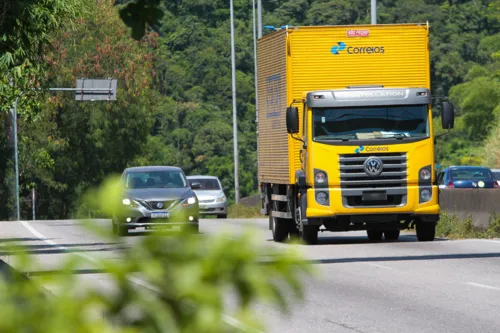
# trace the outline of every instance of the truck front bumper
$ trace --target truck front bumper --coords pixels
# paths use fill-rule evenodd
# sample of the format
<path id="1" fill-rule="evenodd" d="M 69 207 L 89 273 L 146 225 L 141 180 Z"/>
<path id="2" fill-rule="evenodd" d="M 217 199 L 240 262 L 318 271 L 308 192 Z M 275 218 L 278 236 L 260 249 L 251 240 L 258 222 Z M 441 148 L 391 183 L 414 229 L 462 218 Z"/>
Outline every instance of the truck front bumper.
<path id="1" fill-rule="evenodd" d="M 439 216 L 440 210 L 438 202 L 438 189 L 435 185 L 431 187 L 432 196 L 429 201 L 421 203 L 420 194 L 421 188 L 418 186 L 408 186 L 405 199 L 400 205 L 370 205 L 367 201 L 367 205 L 355 207 L 346 205 L 341 188 L 316 189 L 312 188 L 307 190 L 307 203 L 306 218 L 326 218 L 346 215 L 350 216 L 357 215 L 363 216 L 382 215 L 390 215 L 397 219 L 400 214 L 403 217 L 416 218 L 430 216 Z M 328 195 L 328 201 L 324 204 L 319 204 L 316 197 L 318 192 L 326 192 Z"/>

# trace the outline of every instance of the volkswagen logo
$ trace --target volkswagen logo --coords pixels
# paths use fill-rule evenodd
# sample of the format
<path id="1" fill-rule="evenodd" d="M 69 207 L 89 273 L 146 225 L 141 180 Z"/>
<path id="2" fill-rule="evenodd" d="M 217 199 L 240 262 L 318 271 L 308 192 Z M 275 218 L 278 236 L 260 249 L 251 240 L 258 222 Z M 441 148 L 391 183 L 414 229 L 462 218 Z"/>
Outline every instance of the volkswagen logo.
<path id="1" fill-rule="evenodd" d="M 383 163 L 379 158 L 375 157 L 370 157 L 365 160 L 364 165 L 364 169 L 366 174 L 370 176 L 376 176 L 380 175 L 383 170 Z"/>
<path id="2" fill-rule="evenodd" d="M 160 209 L 163 207 L 163 203 L 162 202 L 158 202 L 156 206 L 159 210 Z"/>

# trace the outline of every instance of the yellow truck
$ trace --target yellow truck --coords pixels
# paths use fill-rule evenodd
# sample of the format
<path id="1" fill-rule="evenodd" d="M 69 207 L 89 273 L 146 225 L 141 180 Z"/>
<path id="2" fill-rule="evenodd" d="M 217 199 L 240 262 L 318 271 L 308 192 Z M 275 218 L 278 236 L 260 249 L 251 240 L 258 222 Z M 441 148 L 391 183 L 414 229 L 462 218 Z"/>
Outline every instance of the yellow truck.
<path id="1" fill-rule="evenodd" d="M 433 241 L 440 211 L 438 189 L 435 183 L 434 139 L 432 118 L 430 84 L 429 24 L 417 24 L 283 27 L 259 39 L 257 48 L 258 70 L 258 174 L 262 203 L 262 212 L 269 216 L 269 226 L 275 242 L 282 242 L 295 234 L 309 244 L 317 242 L 319 230 L 335 231 L 366 230 L 369 240 L 397 240 L 402 229 L 415 227 L 418 241 Z M 451 104 L 444 100 L 441 112 L 442 127 L 449 130 L 454 125 L 454 112 Z"/>

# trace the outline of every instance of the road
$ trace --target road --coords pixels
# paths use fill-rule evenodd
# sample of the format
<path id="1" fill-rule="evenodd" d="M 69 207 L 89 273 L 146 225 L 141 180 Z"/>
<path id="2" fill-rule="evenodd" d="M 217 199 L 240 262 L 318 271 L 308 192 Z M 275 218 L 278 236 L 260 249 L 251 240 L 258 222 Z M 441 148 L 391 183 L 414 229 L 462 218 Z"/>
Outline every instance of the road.
<path id="1" fill-rule="evenodd" d="M 269 332 L 351 332 L 498 332 L 498 314 L 500 306 L 500 240 L 438 240 L 428 243 L 419 243 L 412 234 L 402 235 L 398 242 L 384 243 L 370 243 L 363 232 L 321 233 L 319 245 L 309 246 L 297 245 L 305 257 L 315 263 L 320 273 L 319 278 L 304 280 L 307 292 L 305 302 L 294 305 L 291 315 L 287 316 L 268 306 L 258 306 L 255 310 L 265 322 Z M 124 246 L 129 246 L 147 234 L 139 232 L 124 239 L 124 243 L 114 243 L 104 242 L 94 235 L 90 234 L 76 221 L 1 222 L 0 247 L 15 240 L 26 246 L 38 258 L 39 266 L 33 268 L 35 281 L 40 271 L 54 269 L 68 253 L 67 249 L 89 258 L 119 258 L 120 249 Z M 241 232 L 246 225 L 252 227 L 264 245 L 276 247 L 293 246 L 284 244 L 276 244 L 271 241 L 266 220 L 224 220 L 206 219 L 201 222 L 201 233 L 214 234 L 226 229 L 231 233 Z M 104 291 L 111 287 L 104 274 L 94 274 L 90 271 L 81 270 L 78 278 L 89 286 L 97 286 Z M 1 259 L 16 267 L 15 256 L 2 254 Z M 57 286 L 45 286 L 52 290 L 57 290 Z"/>

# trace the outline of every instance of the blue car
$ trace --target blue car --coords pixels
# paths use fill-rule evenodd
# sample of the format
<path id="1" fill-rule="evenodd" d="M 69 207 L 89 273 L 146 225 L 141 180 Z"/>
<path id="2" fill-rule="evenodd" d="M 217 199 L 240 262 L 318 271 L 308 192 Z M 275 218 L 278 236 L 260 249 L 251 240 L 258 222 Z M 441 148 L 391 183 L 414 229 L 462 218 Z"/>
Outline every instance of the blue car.
<path id="1" fill-rule="evenodd" d="M 439 188 L 500 188 L 499 184 L 496 180 L 493 173 L 489 168 L 478 166 L 452 166 L 445 169 L 439 173 L 437 180 Z"/>

